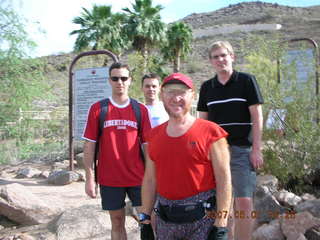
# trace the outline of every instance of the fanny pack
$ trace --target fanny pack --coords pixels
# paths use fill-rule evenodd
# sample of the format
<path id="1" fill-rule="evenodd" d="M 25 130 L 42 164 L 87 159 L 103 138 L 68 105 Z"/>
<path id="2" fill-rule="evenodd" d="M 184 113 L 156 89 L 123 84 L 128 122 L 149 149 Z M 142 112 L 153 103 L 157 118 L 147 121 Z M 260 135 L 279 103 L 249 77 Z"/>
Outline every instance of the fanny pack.
<path id="1" fill-rule="evenodd" d="M 204 201 L 200 201 L 196 203 L 186 204 L 182 204 L 180 205 L 176 204 L 171 206 L 167 205 L 163 205 L 159 202 L 157 208 L 155 208 L 155 211 L 162 220 L 166 222 L 177 223 L 189 223 L 197 221 L 201 219 L 206 215 L 206 211 L 214 209 L 216 204 L 215 201 L 215 196 L 208 198 L 208 200 Z"/>

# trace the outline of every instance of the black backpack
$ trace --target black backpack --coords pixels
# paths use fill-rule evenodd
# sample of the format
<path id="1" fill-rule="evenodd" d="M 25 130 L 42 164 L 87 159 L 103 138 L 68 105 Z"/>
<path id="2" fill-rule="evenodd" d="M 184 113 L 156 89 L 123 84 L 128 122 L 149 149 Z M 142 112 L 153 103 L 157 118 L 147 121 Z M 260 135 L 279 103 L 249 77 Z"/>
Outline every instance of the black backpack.
<path id="1" fill-rule="evenodd" d="M 97 161 L 99 149 L 99 141 L 103 131 L 104 121 L 106 119 L 108 111 L 109 98 L 99 100 L 100 106 L 99 123 L 98 138 L 96 142 L 95 152 L 94 161 L 94 169 L 95 181 L 97 184 Z M 137 100 L 130 98 L 130 104 L 132 107 L 137 121 L 138 129 L 138 133 L 140 132 L 141 128 L 141 112 L 139 104 Z M 144 156 L 140 140 L 139 138 L 140 151 L 141 157 L 144 162 Z"/>

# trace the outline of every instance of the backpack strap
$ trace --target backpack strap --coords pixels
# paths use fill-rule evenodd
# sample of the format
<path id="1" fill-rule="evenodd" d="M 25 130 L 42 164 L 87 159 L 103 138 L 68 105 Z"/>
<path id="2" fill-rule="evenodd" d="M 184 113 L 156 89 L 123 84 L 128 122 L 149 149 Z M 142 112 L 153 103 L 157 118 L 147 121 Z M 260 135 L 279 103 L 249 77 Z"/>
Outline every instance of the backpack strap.
<path id="1" fill-rule="evenodd" d="M 109 99 L 107 98 L 105 99 L 100 100 L 100 109 L 99 120 L 98 133 L 98 137 L 96 143 L 94 161 L 94 174 L 95 182 L 98 183 L 97 174 L 97 161 L 99 150 L 99 142 L 103 131 L 104 121 L 106 118 L 106 117 L 108 110 Z"/>
<path id="2" fill-rule="evenodd" d="M 141 111 L 139 102 L 137 100 L 130 98 L 130 103 L 132 107 L 137 121 L 138 133 L 138 137 L 140 152 L 141 159 L 142 159 L 145 164 L 145 159 L 142 146 L 142 143 L 141 143 L 139 134 L 141 133 Z"/>
<path id="3" fill-rule="evenodd" d="M 133 109 L 137 122 L 138 127 L 138 131 L 140 134 L 141 126 L 141 111 L 140 106 L 137 100 L 130 98 L 130 103 Z"/>
<path id="4" fill-rule="evenodd" d="M 99 125 L 98 138 L 100 138 L 102 134 L 104 123 L 104 119 L 105 121 L 108 110 L 109 99 L 108 98 L 100 100 L 100 108 L 99 121 Z"/>

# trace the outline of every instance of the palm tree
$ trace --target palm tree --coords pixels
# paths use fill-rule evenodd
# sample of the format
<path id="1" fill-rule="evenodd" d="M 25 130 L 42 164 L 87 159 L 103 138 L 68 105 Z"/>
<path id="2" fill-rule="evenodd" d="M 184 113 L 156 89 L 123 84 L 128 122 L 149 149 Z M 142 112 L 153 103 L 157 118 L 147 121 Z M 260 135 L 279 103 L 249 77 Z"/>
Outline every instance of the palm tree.
<path id="1" fill-rule="evenodd" d="M 127 14 L 127 21 L 124 28 L 127 34 L 128 38 L 132 41 L 132 45 L 134 49 L 139 51 L 144 58 L 144 71 L 146 71 L 147 61 L 150 50 L 158 44 L 162 42 L 165 37 L 166 24 L 161 21 L 161 17 L 159 12 L 164 8 L 160 5 L 152 6 L 152 0 L 135 0 L 135 4 L 132 4 L 133 11 L 128 8 L 123 9 Z"/>
<path id="2" fill-rule="evenodd" d="M 85 49 L 91 49 L 95 50 L 100 49 L 107 49 L 111 51 L 119 56 L 125 50 L 128 45 L 128 40 L 125 34 L 123 34 L 122 27 L 126 15 L 120 13 L 112 14 L 111 10 L 111 6 L 101 6 L 93 5 L 92 12 L 85 8 L 84 7 L 81 16 L 73 18 L 73 23 L 79 24 L 81 28 L 77 30 L 72 31 L 69 35 L 78 34 L 75 44 L 74 49 L 76 51 L 81 51 Z"/>
<path id="3" fill-rule="evenodd" d="M 163 53 L 165 59 L 168 59 L 173 62 L 174 68 L 173 66 L 173 71 L 175 72 L 179 72 L 180 68 L 180 60 L 186 57 L 187 55 L 191 50 L 191 45 L 193 36 L 192 35 L 192 30 L 189 26 L 189 25 L 183 22 L 175 22 L 169 26 L 169 28 L 166 34 L 167 34 L 167 41 L 165 45 L 162 49 L 162 53 Z"/>

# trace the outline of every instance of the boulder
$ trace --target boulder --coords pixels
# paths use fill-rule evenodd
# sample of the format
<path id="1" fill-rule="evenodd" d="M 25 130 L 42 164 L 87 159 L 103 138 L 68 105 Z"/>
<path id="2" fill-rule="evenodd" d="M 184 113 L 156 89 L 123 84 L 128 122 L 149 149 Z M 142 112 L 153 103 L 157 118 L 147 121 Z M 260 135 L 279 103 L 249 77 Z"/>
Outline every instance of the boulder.
<path id="1" fill-rule="evenodd" d="M 306 231 L 305 236 L 308 240 L 320 240 L 320 226 L 317 228 L 312 228 Z"/>
<path id="2" fill-rule="evenodd" d="M 73 182 L 76 182 L 82 179 L 82 178 L 78 173 L 71 171 L 62 170 L 59 170 L 51 172 L 48 178 L 48 182 L 49 184 L 58 185 L 65 185 L 69 184 Z"/>
<path id="3" fill-rule="evenodd" d="M 275 220 L 277 213 L 281 213 L 285 210 L 279 203 L 266 186 L 258 186 L 257 189 L 255 193 L 254 202 L 254 208 L 257 214 L 257 220 L 258 224 L 267 223 L 273 220 Z"/>
<path id="4" fill-rule="evenodd" d="M 257 187 L 261 186 L 265 186 L 268 187 L 269 191 L 272 193 L 276 192 L 278 188 L 278 183 L 279 183 L 278 179 L 275 176 L 271 175 L 258 175 L 257 178 Z"/>
<path id="5" fill-rule="evenodd" d="M 280 217 L 281 228 L 283 233 L 286 237 L 287 240 L 307 239 L 304 236 L 307 230 L 312 228 L 316 226 L 320 226 L 320 219 L 313 216 L 308 212 L 302 212 L 294 215 L 294 217 L 288 218 L 287 219 L 286 215 L 282 215 L 282 217 Z"/>
<path id="6" fill-rule="evenodd" d="M 252 240 L 284 240 L 285 238 L 281 230 L 279 220 L 273 220 L 268 224 L 264 224 L 262 225 L 254 231 L 252 236 Z"/>
<path id="7" fill-rule="evenodd" d="M 308 211 L 315 217 L 316 217 L 320 218 L 320 199 L 315 199 L 317 200 L 311 200 L 303 202 L 299 204 L 295 207 L 295 211 L 298 212 Z"/>
<path id="8" fill-rule="evenodd" d="M 283 205 L 287 207 L 293 207 L 299 204 L 302 200 L 302 198 L 298 196 L 293 193 L 283 189 L 281 190 L 275 194 L 276 199 Z"/>
<path id="9" fill-rule="evenodd" d="M 316 200 L 316 197 L 313 195 L 308 193 L 304 193 L 301 197 L 303 201 Z"/>
<path id="10" fill-rule="evenodd" d="M 36 224 L 45 223 L 52 219 L 56 212 L 28 190 L 27 188 L 20 184 L 15 183 L 11 184 L 0 186 L 0 214 L 15 222 L 25 225 L 31 225 Z"/>
<path id="11" fill-rule="evenodd" d="M 29 167 L 25 168 L 18 170 L 16 178 L 29 178 L 38 177 L 41 173 L 41 171 L 37 169 Z"/>
<path id="12" fill-rule="evenodd" d="M 101 205 L 84 205 L 80 207 L 72 209 L 66 211 L 53 222 L 52 227 L 52 231 L 56 232 L 57 240 L 72 240 L 85 239 L 100 240 L 111 239 L 111 230 L 110 228 L 111 224 L 110 217 L 106 212 L 101 210 Z M 140 239 L 139 233 L 139 229 L 138 224 L 134 222 L 129 225 L 132 226 L 126 228 L 129 240 L 136 240 Z M 131 218 L 127 218 L 126 221 L 136 221 Z"/>

